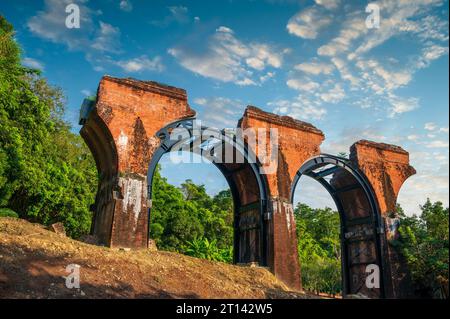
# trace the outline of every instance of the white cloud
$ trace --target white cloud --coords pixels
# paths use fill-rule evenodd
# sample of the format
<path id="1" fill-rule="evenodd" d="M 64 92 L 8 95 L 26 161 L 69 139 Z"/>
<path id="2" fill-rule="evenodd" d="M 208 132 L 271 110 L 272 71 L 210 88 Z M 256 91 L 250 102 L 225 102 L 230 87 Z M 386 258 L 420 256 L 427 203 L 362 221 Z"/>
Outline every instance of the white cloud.
<path id="1" fill-rule="evenodd" d="M 388 98 L 389 103 L 390 101 L 391 107 L 388 116 L 392 118 L 400 114 L 407 112 L 409 112 L 418 108 L 419 106 L 419 101 L 418 99 L 413 97 L 409 98 L 404 98 L 396 96 L 397 95 L 390 94 Z"/>
<path id="2" fill-rule="evenodd" d="M 296 90 L 303 91 L 312 91 L 318 88 L 319 88 L 319 84 L 309 79 L 289 79 L 286 83 L 288 87 L 289 87 Z"/>
<path id="3" fill-rule="evenodd" d="M 202 125 L 219 128 L 235 128 L 237 125 L 238 119 L 242 116 L 245 105 L 241 101 L 222 97 L 202 97 L 194 99 L 194 105 L 200 106 L 200 110 L 197 118 L 202 121 Z"/>
<path id="4" fill-rule="evenodd" d="M 425 123 L 424 128 L 424 129 L 429 131 L 433 131 L 437 129 L 437 125 L 436 124 L 432 122 L 427 122 L 429 123 Z"/>
<path id="5" fill-rule="evenodd" d="M 420 139 L 420 136 L 413 134 L 412 135 L 408 135 L 407 138 L 408 140 L 412 141 L 416 141 Z"/>
<path id="6" fill-rule="evenodd" d="M 216 32 L 220 32 L 229 33 L 233 34 L 234 33 L 232 29 L 229 28 L 224 26 L 220 26 L 220 27 L 216 29 Z"/>
<path id="7" fill-rule="evenodd" d="M 247 85 L 256 85 L 264 81 L 258 81 L 264 74 L 259 73 L 271 68 L 281 68 L 284 51 L 279 51 L 267 44 L 253 42 L 249 43 L 245 43 L 235 37 L 233 30 L 224 26 L 220 26 L 216 31 L 207 41 L 207 47 L 203 49 L 194 48 L 192 44 L 171 48 L 168 51 L 183 67 L 197 74 L 225 82 L 232 82 L 242 86 Z M 204 38 L 200 40 L 204 43 Z M 266 76 L 268 72 L 264 72 Z"/>
<path id="8" fill-rule="evenodd" d="M 93 48 L 101 52 L 116 52 L 118 45 L 118 39 L 120 36 L 120 32 L 119 28 L 113 26 L 107 23 L 100 21 L 100 29 L 96 31 L 96 35 L 92 44 L 92 48 Z"/>
<path id="9" fill-rule="evenodd" d="M 431 9 L 435 5 L 441 5 L 443 0 L 423 0 L 399 1 L 392 1 L 386 0 L 379 2 L 380 10 L 385 13 L 386 17 L 382 19 L 383 23 L 380 23 L 380 28 L 375 32 L 368 33 L 368 35 L 356 50 L 355 53 L 358 55 L 367 52 L 385 42 L 389 39 L 404 32 L 410 32 L 427 31 L 416 27 L 415 21 L 408 20 L 415 16 L 423 13 Z"/>
<path id="10" fill-rule="evenodd" d="M 335 84 L 335 85 L 332 89 L 327 92 L 321 94 L 320 97 L 323 101 L 331 103 L 337 103 L 343 99 L 345 98 L 345 92 L 339 84 Z"/>
<path id="11" fill-rule="evenodd" d="M 94 71 L 99 72 L 104 72 L 105 70 L 102 66 L 96 65 L 98 66 L 94 66 L 93 69 Z"/>
<path id="12" fill-rule="evenodd" d="M 130 0 L 121 0 L 119 4 L 120 9 L 123 11 L 127 12 L 131 12 L 133 10 L 133 6 Z"/>
<path id="13" fill-rule="evenodd" d="M 437 59 L 442 56 L 445 55 L 447 55 L 449 51 L 449 48 L 447 47 L 442 46 L 438 45 L 431 45 L 431 46 L 424 48 L 423 58 L 427 61 L 431 61 Z"/>
<path id="14" fill-rule="evenodd" d="M 430 148 L 449 148 L 449 142 L 447 141 L 439 140 L 435 140 L 433 141 L 429 141 L 431 142 L 424 143 L 425 147 Z"/>
<path id="15" fill-rule="evenodd" d="M 313 208 L 321 208 L 328 207 L 336 211 L 337 211 L 336 205 L 328 192 L 322 185 L 312 178 L 306 176 L 299 179 L 297 186 L 295 187 L 294 194 L 293 203 L 295 207 L 299 202 L 307 205 Z M 313 194 L 315 196 L 310 196 Z"/>
<path id="16" fill-rule="evenodd" d="M 296 70 L 303 71 L 303 72 L 315 75 L 324 74 L 331 74 L 333 70 L 333 65 L 325 63 L 319 62 L 312 62 L 308 63 L 304 63 L 298 64 L 294 67 Z"/>
<path id="17" fill-rule="evenodd" d="M 434 40 L 442 42 L 448 42 L 449 38 L 448 31 L 448 20 L 443 20 L 438 17 L 434 15 L 428 15 L 420 19 L 413 22 L 410 19 L 409 22 L 415 26 L 412 29 L 419 37 L 421 40 L 426 41 Z"/>
<path id="18" fill-rule="evenodd" d="M 315 101 L 312 101 L 303 96 L 299 96 L 293 100 L 278 100 L 270 102 L 267 105 L 272 108 L 272 111 L 277 114 L 290 116 L 297 119 L 308 120 L 317 120 L 322 119 L 326 114 L 328 112 Z"/>
<path id="19" fill-rule="evenodd" d="M 440 132 L 449 133 L 449 127 L 443 127 L 439 129 Z"/>
<path id="20" fill-rule="evenodd" d="M 449 190 L 448 173 L 440 175 L 439 173 L 429 172 L 431 173 L 424 173 L 420 170 L 418 170 L 417 175 L 414 175 L 408 178 L 402 186 L 399 193 L 397 200 L 407 215 L 414 215 L 412 214 L 420 215 L 421 211 L 419 206 L 424 204 L 428 197 L 432 202 L 437 201 L 441 201 L 446 208 L 449 204 L 448 198 L 449 196 L 448 188 Z"/>
<path id="21" fill-rule="evenodd" d="M 22 60 L 23 65 L 34 69 L 38 69 L 43 71 L 45 68 L 44 64 L 42 62 L 32 58 L 26 57 Z"/>
<path id="22" fill-rule="evenodd" d="M 383 129 L 379 127 L 369 126 L 364 127 L 347 127 L 345 128 L 335 136 L 326 138 L 321 148 L 322 152 L 336 155 L 341 152 L 349 154 L 351 145 L 361 139 L 365 139 L 374 141 L 379 142 L 391 143 L 393 142 L 392 138 L 386 137 L 383 133 Z"/>
<path id="23" fill-rule="evenodd" d="M 291 116 L 304 119 L 321 119 L 327 114 L 326 110 L 323 106 L 323 102 L 330 104 L 335 104 L 343 100 L 346 96 L 345 91 L 341 84 L 329 80 L 316 82 L 309 77 L 301 75 L 297 76 L 291 75 L 290 79 L 287 80 L 286 85 L 291 88 L 300 92 L 300 95 L 289 102 L 285 99 L 281 99 L 277 101 L 271 102 L 272 106 L 276 105 L 275 112 L 280 113 L 289 112 Z M 314 76 L 330 72 L 334 69 L 331 65 L 321 64 L 313 62 L 308 64 L 304 63 L 296 66 L 295 69 Z"/>
<path id="24" fill-rule="evenodd" d="M 246 59 L 247 65 L 255 69 L 260 71 L 264 69 L 268 65 L 277 68 L 281 67 L 282 62 L 281 59 L 281 55 L 275 53 L 268 45 L 264 44 L 254 44 L 250 47 L 252 47 L 252 56 Z"/>
<path id="25" fill-rule="evenodd" d="M 184 24 L 188 23 L 191 19 L 188 8 L 183 6 L 170 6 L 166 8 L 169 12 L 167 16 L 160 20 L 154 20 L 150 22 L 153 25 L 160 27 L 166 27 L 173 23 Z"/>
<path id="26" fill-rule="evenodd" d="M 343 28 L 339 31 L 339 35 L 328 43 L 318 48 L 317 52 L 319 55 L 332 57 L 351 50 L 352 46 L 351 47 L 352 42 L 367 33 L 367 29 L 365 25 L 364 19 L 362 19 L 360 15 L 353 16 L 348 19 L 342 24 Z"/>
<path id="27" fill-rule="evenodd" d="M 445 155 L 438 152 L 434 152 L 433 154 L 433 158 L 438 161 L 440 165 L 448 165 L 449 161 L 448 153 L 446 154 Z"/>
<path id="28" fill-rule="evenodd" d="M 260 76 L 260 82 L 263 83 L 272 78 L 275 76 L 275 72 L 268 72 L 264 75 Z"/>
<path id="29" fill-rule="evenodd" d="M 315 3 L 324 7 L 331 10 L 331 9 L 335 9 L 338 8 L 339 4 L 340 4 L 340 0 L 315 0 Z"/>
<path id="30" fill-rule="evenodd" d="M 358 86 L 360 82 L 360 79 L 352 74 L 349 69 L 345 61 L 342 59 L 335 57 L 334 56 L 331 60 L 340 73 L 342 79 L 350 82 L 352 86 Z"/>
<path id="31" fill-rule="evenodd" d="M 45 0 L 45 8 L 27 21 L 27 26 L 31 33 L 39 37 L 55 43 L 63 44 L 71 50 L 83 51 L 87 53 L 97 52 L 101 53 L 110 52 L 118 52 L 120 45 L 120 30 L 112 25 L 100 21 L 98 26 L 94 21 L 94 16 L 99 14 L 85 5 L 85 1 L 79 2 L 78 5 L 80 9 L 80 29 L 69 29 L 65 26 L 65 22 L 67 15 L 65 9 L 67 5 L 74 2 L 70 0 Z"/>
<path id="32" fill-rule="evenodd" d="M 433 44 L 427 43 L 427 44 L 422 50 L 422 51 L 421 55 L 416 58 L 416 61 L 414 65 L 413 64 L 414 69 L 420 69 L 428 67 L 431 63 L 433 61 L 441 57 L 441 56 L 448 55 L 449 51 L 449 50 L 448 46 L 444 46 Z"/>
<path id="33" fill-rule="evenodd" d="M 162 72 L 164 69 L 164 65 L 162 64 L 161 57 L 157 56 L 151 59 L 147 56 L 144 55 L 139 57 L 127 60 L 118 61 L 115 63 L 127 72 L 134 73 L 145 71 L 149 71 Z"/>
<path id="34" fill-rule="evenodd" d="M 370 84 L 376 93 L 381 94 L 386 92 L 391 92 L 396 89 L 403 86 L 407 85 L 412 79 L 412 75 L 410 70 L 388 70 L 383 67 L 379 62 L 373 59 L 369 59 L 367 60 L 358 60 L 356 65 L 362 72 L 362 76 L 366 82 Z"/>
<path id="35" fill-rule="evenodd" d="M 407 179 L 401 189 L 398 197 L 398 201 L 408 214 L 420 213 L 419 205 L 423 205 L 428 197 L 432 201 L 442 201 L 444 205 L 448 207 L 449 201 L 449 165 L 448 150 L 444 150 L 440 148 L 433 150 L 428 150 L 423 148 L 424 143 L 422 143 L 415 149 L 410 150 L 410 163 L 416 169 L 417 174 Z"/>
<path id="36" fill-rule="evenodd" d="M 288 22 L 286 27 L 289 33 L 302 38 L 309 39 L 315 39 L 317 36 L 319 31 L 331 23 L 332 19 L 328 16 L 324 14 L 316 7 L 309 7 L 290 18 Z"/>
<path id="37" fill-rule="evenodd" d="M 342 13 L 338 13 L 332 28 L 337 28 L 337 36 L 321 46 L 317 49 L 317 55 L 322 57 L 321 61 L 328 56 L 339 72 L 340 76 L 343 81 L 342 85 L 349 84 L 351 89 L 355 94 L 360 93 L 381 105 L 387 105 L 387 115 L 390 117 L 417 109 L 419 105 L 419 99 L 412 97 L 401 97 L 396 94 L 397 89 L 407 86 L 413 79 L 415 72 L 420 69 L 429 66 L 431 62 L 443 56 L 448 54 L 448 22 L 439 17 L 433 10 L 444 3 L 442 0 L 426 0 L 394 1 L 382 0 L 376 2 L 381 8 L 381 28 L 370 30 L 365 25 L 365 14 L 359 9 L 354 9 L 348 6 Z M 418 52 L 406 57 L 387 56 L 380 62 L 369 55 L 373 49 L 393 38 L 399 38 L 406 34 L 415 41 Z"/>
<path id="38" fill-rule="evenodd" d="M 246 86 L 253 85 L 257 85 L 257 83 L 251 79 L 249 78 L 245 78 L 241 80 L 237 80 L 235 83 L 240 86 Z"/>

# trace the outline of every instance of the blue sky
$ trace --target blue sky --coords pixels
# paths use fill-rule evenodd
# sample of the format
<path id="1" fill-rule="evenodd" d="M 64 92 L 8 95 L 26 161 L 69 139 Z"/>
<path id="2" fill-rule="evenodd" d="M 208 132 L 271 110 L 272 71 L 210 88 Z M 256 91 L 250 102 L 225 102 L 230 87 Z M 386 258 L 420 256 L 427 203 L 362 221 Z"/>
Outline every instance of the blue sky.
<path id="1" fill-rule="evenodd" d="M 380 9 L 380 28 L 368 28 L 365 23 L 367 1 L 320 0 L 214 1 L 149 1 L 127 0 L 72 1 L 58 0 L 30 1 L 19 0 L 0 3 L 0 13 L 13 23 L 17 31 L 16 37 L 24 49 L 24 64 L 42 69 L 49 81 L 63 89 L 68 99 L 67 118 L 78 132 L 78 110 L 83 98 L 94 93 L 102 74 L 158 81 L 188 90 L 189 102 L 204 122 L 220 127 L 233 127 L 248 103 L 266 110 L 311 122 L 325 132 L 326 139 L 321 150 L 328 153 L 346 152 L 352 143 L 361 138 L 400 145 L 410 152 L 412 163 L 419 173 L 408 180 L 401 191 L 399 201 L 410 213 L 418 211 L 418 206 L 428 197 L 448 203 L 449 148 L 448 117 L 448 0 L 374 1 Z M 175 166 L 165 159 L 162 172 L 175 184 L 188 177 L 205 184 L 212 194 L 226 186 L 225 182 L 216 169 L 207 165 Z M 317 185 L 304 181 L 298 188 L 303 190 L 301 200 L 315 206 L 330 204 L 326 194 L 312 196 Z M 67 29 L 64 24 L 67 14 L 64 9 L 69 2 L 80 6 L 81 29 Z"/>

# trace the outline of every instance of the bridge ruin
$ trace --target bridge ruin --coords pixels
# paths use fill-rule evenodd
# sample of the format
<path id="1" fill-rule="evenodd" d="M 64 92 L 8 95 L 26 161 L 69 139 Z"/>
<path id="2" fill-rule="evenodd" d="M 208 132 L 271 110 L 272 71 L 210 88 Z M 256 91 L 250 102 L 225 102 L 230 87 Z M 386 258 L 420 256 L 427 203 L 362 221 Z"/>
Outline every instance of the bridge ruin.
<path id="1" fill-rule="evenodd" d="M 277 168 L 273 173 L 261 173 L 261 163 L 247 160 L 259 151 L 243 137 L 230 137 L 220 130 L 225 142 L 219 148 L 231 147 L 245 159 L 241 163 L 212 161 L 224 175 L 230 187 L 234 205 L 234 262 L 240 264 L 255 263 L 267 267 L 280 279 L 294 289 L 301 289 L 301 266 L 298 259 L 296 231 L 293 210 L 293 192 L 298 181 L 304 175 L 312 177 L 325 187 L 335 202 L 341 216 L 341 241 L 344 296 L 360 293 L 372 298 L 400 298 L 405 296 L 407 281 L 406 271 L 400 257 L 389 243 L 396 235 L 395 218 L 397 196 L 404 181 L 416 171 L 409 164 L 409 154 L 399 146 L 360 140 L 351 145 L 349 159 L 321 153 L 320 146 L 325 139 L 323 132 L 312 125 L 295 119 L 266 112 L 249 105 L 236 126 L 243 129 L 255 128 L 278 129 Z M 110 247 L 146 248 L 148 244 L 152 197 L 152 180 L 155 167 L 162 155 L 172 150 L 175 144 L 167 136 L 175 129 L 182 128 L 191 134 L 196 112 L 190 108 L 185 90 L 150 81 L 142 81 L 104 76 L 100 82 L 95 101 L 85 100 L 80 112 L 81 135 L 93 154 L 99 174 L 98 192 L 93 207 L 94 218 L 91 232 L 103 244 Z M 366 284 L 368 265 L 376 265 L 380 275 L 380 284 L 373 287 Z M 193 144 L 191 135 L 181 142 Z M 257 139 L 270 138 L 258 135 Z"/>

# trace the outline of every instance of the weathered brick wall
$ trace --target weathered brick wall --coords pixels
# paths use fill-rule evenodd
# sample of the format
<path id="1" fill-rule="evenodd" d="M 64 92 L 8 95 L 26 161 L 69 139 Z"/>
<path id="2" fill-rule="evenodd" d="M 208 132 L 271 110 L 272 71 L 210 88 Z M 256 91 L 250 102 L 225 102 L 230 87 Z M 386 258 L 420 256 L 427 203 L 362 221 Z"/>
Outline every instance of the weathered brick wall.
<path id="1" fill-rule="evenodd" d="M 107 246 L 146 247 L 148 222 L 147 209 L 147 183 L 146 176 L 149 162 L 160 141 L 155 133 L 171 122 L 194 116 L 195 112 L 189 107 L 185 90 L 152 82 L 129 79 L 120 79 L 106 76 L 101 79 L 97 94 L 97 100 L 92 110 L 83 115 L 81 134 L 94 155 L 100 176 L 98 191 L 96 198 L 93 232 Z M 293 181 L 300 167 L 310 158 L 320 154 L 320 146 L 324 138 L 323 133 L 312 125 L 286 116 L 280 116 L 249 106 L 238 124 L 241 129 L 266 129 L 265 144 L 270 157 L 270 129 L 277 129 L 278 137 L 277 145 L 276 170 L 265 175 L 268 189 L 268 212 L 271 217 L 266 221 L 267 259 L 268 265 L 275 275 L 293 288 L 301 289 L 300 265 L 298 261 L 296 228 L 290 195 Z M 398 193 L 403 182 L 416 171 L 409 165 L 409 154 L 399 147 L 360 140 L 351 147 L 351 162 L 365 174 L 375 193 L 380 210 L 387 223 L 389 213 L 394 212 Z M 260 229 L 256 228 L 260 223 L 260 202 L 261 198 L 255 177 L 249 165 L 228 163 L 223 166 L 228 172 L 228 178 L 236 188 L 239 210 L 237 229 L 239 249 L 238 262 L 260 261 Z M 388 237 L 383 237 L 383 252 L 387 257 L 386 266 L 392 279 L 391 296 L 398 297 L 404 281 L 399 256 L 388 246 Z M 353 197 L 345 202 L 356 203 L 343 208 L 351 215 L 364 216 L 364 210 L 358 196 L 345 194 Z M 252 146 L 254 152 L 258 155 L 258 146 Z"/>
<path id="2" fill-rule="evenodd" d="M 398 146 L 388 144 L 372 142 L 365 140 L 360 140 L 352 145 L 350 158 L 356 165 L 366 176 L 372 186 L 377 198 L 381 214 L 384 216 L 395 212 L 398 194 L 402 185 L 406 179 L 416 173 L 415 169 L 409 164 L 409 153 Z"/>
<path id="3" fill-rule="evenodd" d="M 106 76 L 101 81 L 98 89 L 96 109 L 98 113 L 108 127 L 116 145 L 119 161 L 119 172 L 128 173 L 136 173 L 145 175 L 147 171 L 147 166 L 153 152 L 159 144 L 159 139 L 154 135 L 157 131 L 171 122 L 180 119 L 194 116 L 195 112 L 189 107 L 185 90 L 167 86 L 154 82 L 137 81 L 130 79 L 119 79 Z"/>
<path id="4" fill-rule="evenodd" d="M 82 129 L 81 134 L 91 149 L 96 159 L 100 177 L 99 190 L 96 201 L 94 227 L 93 231 L 106 245 L 113 246 L 138 247 L 146 247 L 148 222 L 147 211 L 147 186 L 146 175 L 149 162 L 153 153 L 160 143 L 159 138 L 154 135 L 159 129 L 176 120 L 194 116 L 195 112 L 189 107 L 185 90 L 147 81 L 138 81 L 131 79 L 119 79 L 106 76 L 101 79 L 97 94 L 97 100 L 94 108 L 89 115 Z M 106 159 L 104 154 L 109 154 Z M 113 171 L 110 167 L 116 167 Z"/>
<path id="5" fill-rule="evenodd" d="M 382 237 L 382 253 L 384 254 L 385 262 L 387 297 L 394 298 L 411 297 L 412 290 L 411 290 L 409 274 L 406 268 L 406 264 L 399 252 L 389 243 L 398 236 L 397 229 L 390 226 L 395 225 L 396 217 L 396 210 L 397 198 L 401 187 L 408 177 L 412 176 L 416 173 L 415 169 L 409 164 L 409 153 L 400 147 L 393 145 L 373 142 L 365 140 L 360 140 L 352 145 L 350 156 L 351 161 L 364 173 L 373 189 L 378 203 L 385 232 Z"/>
<path id="6" fill-rule="evenodd" d="M 301 284 L 300 268 L 298 258 L 296 228 L 290 196 L 293 179 L 302 164 L 311 157 L 320 154 L 320 145 L 324 138 L 323 133 L 312 125 L 286 116 L 280 116 L 263 111 L 253 106 L 248 106 L 240 122 L 240 127 L 244 130 L 251 128 L 259 129 L 264 127 L 267 132 L 267 142 L 263 145 L 270 145 L 269 139 L 269 129 L 278 129 L 278 164 L 276 172 L 266 175 L 268 184 L 270 198 L 268 204 L 272 214 L 268 227 L 268 265 L 278 277 L 292 287 L 300 290 Z M 259 152 L 255 146 L 253 152 Z M 256 145 L 261 145 L 258 140 Z M 270 146 L 268 148 L 270 153 Z"/>

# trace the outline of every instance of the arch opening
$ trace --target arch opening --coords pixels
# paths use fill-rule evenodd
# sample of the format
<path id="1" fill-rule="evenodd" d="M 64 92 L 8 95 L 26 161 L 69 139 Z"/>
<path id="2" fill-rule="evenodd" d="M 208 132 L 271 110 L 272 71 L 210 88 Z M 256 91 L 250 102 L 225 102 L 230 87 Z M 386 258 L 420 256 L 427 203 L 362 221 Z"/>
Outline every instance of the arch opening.
<path id="1" fill-rule="evenodd" d="M 101 243 L 106 245 L 110 245 L 112 236 L 113 212 L 114 202 L 111 200 L 114 196 L 115 186 L 115 181 L 118 175 L 118 154 L 115 146 L 113 136 L 101 117 L 97 114 L 96 110 L 91 112 L 91 116 L 88 120 L 84 120 L 82 129 L 80 130 L 80 134 L 86 143 L 94 158 L 98 174 L 98 184 L 95 202 L 90 208 L 93 213 L 91 228 L 90 233 L 95 233 Z M 92 108 L 92 102 L 86 101 L 83 107 L 88 108 Z"/>
<path id="2" fill-rule="evenodd" d="M 291 202 L 294 201 L 295 188 L 301 177 L 306 176 L 312 178 L 325 188 L 330 195 L 339 214 L 340 222 L 340 232 L 342 291 L 343 297 L 360 293 L 370 297 L 379 298 L 385 297 L 385 266 L 383 262 L 382 241 L 382 222 L 376 199 L 370 185 L 363 174 L 352 166 L 351 162 L 345 158 L 326 154 L 322 154 L 306 161 L 299 169 L 293 181 L 291 189 Z M 368 269 L 373 269 L 375 266 L 378 271 L 377 281 L 375 285 L 367 284 L 366 280 L 368 273 Z"/>
<path id="3" fill-rule="evenodd" d="M 293 207 L 294 209 L 294 219 L 296 224 L 297 242 L 297 251 L 299 262 L 301 266 L 301 275 L 302 288 L 310 293 L 336 298 L 340 298 L 342 295 L 341 233 L 341 225 L 340 216 L 336 206 L 330 195 L 324 187 L 308 176 L 300 178 L 294 191 Z"/>
<path id="4" fill-rule="evenodd" d="M 233 263 L 234 220 L 233 197 L 228 183 L 221 172 L 210 162 L 194 153 L 180 154 L 184 157 L 192 157 L 194 161 L 187 163 L 177 163 L 171 160 L 172 153 L 168 152 L 163 155 L 156 170 L 152 183 L 152 215 L 151 215 L 149 236 L 160 250 L 174 251 L 195 257 L 229 263 Z"/>
<path id="5" fill-rule="evenodd" d="M 258 164 L 254 161 L 255 157 L 242 141 L 230 132 L 202 127 L 196 127 L 195 119 L 187 119 L 171 123 L 156 133 L 161 141 L 160 146 L 155 151 L 149 165 L 147 176 L 149 207 L 148 211 L 149 231 L 148 238 L 150 238 L 152 211 L 153 188 L 152 184 L 157 166 L 163 155 L 168 153 L 182 155 L 192 153 L 202 157 L 217 167 L 227 181 L 233 200 L 234 219 L 233 224 L 234 233 L 233 248 L 233 262 L 242 264 L 257 263 L 263 266 L 267 265 L 266 222 L 263 215 L 266 210 L 266 183 L 263 176 L 259 174 Z M 192 160 L 192 156 L 186 160 Z"/>

